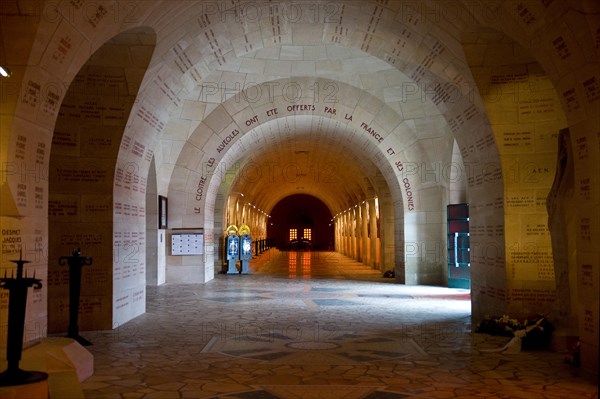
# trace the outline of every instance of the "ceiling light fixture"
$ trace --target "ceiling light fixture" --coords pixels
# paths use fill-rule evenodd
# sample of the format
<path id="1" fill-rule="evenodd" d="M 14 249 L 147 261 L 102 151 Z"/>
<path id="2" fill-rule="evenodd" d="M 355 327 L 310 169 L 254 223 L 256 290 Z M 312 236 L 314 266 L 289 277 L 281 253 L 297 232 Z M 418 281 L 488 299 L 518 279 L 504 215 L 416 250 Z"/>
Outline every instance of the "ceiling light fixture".
<path id="1" fill-rule="evenodd" d="M 11 76 L 11 72 L 10 71 L 7 67 L 3 66 L 0 66 L 0 75 L 3 77 L 9 77 Z"/>

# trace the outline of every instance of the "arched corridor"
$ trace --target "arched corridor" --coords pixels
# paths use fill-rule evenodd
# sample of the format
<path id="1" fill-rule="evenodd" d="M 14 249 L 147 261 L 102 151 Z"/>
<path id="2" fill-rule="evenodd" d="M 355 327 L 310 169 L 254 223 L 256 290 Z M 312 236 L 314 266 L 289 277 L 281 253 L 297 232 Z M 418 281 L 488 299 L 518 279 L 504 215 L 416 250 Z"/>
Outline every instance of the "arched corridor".
<path id="1" fill-rule="evenodd" d="M 78 314 L 81 331 L 126 331 L 128 323 L 163 315 L 164 305 L 196 317 L 202 316 L 185 307 L 215 288 L 263 291 L 262 282 L 296 286 L 306 279 L 319 287 L 321 279 L 354 280 L 348 271 L 381 283 L 377 288 L 411 292 L 411 286 L 469 287 L 470 319 L 463 324 L 471 327 L 492 315 L 525 319 L 543 313 L 555 326 L 555 351 L 566 351 L 573 341 L 580 344 L 582 369 L 597 376 L 600 347 L 600 2 L 591 0 L 303 0 L 299 1 L 209 0 L 3 0 L 0 15 L 0 275 L 12 275 L 19 254 L 28 262 L 28 272 L 43 280 L 42 288 L 28 293 L 23 340 L 27 345 L 67 330 L 70 276 L 58 260 L 78 248 L 94 262 L 83 269 Z M 320 251 L 280 252 L 272 264 L 249 261 L 254 273 L 245 280 L 227 279 L 221 272 L 236 274 L 236 266 L 228 261 L 227 233 L 243 230 L 255 255 L 264 260 L 264 242 L 283 241 L 277 248 Z M 299 206 L 281 211 L 276 207 L 295 195 L 318 200 L 323 212 L 312 214 Z M 7 336 L 9 301 L 0 291 L 0 337 Z M 225 301 L 209 302 L 214 322 L 219 309 L 245 318 Z M 299 199 L 304 207 L 318 208 L 313 201 Z M 344 303 L 346 314 L 362 307 Z M 368 299 L 352 294 L 358 303 Z"/>
<path id="2" fill-rule="evenodd" d="M 170 398 L 256 398 L 279 399 L 308 398 L 368 398 L 561 397 L 594 398 L 594 383 L 576 379 L 560 367 L 561 357 L 551 353 L 530 351 L 517 354 L 480 353 L 477 349 L 492 349 L 504 345 L 506 338 L 470 333 L 470 291 L 437 287 L 396 285 L 367 266 L 334 252 L 280 252 L 273 249 L 256 259 L 253 275 L 220 276 L 204 285 L 166 285 L 149 288 L 148 312 L 114 331 L 85 333 L 94 343 L 96 374 L 82 385 L 87 399 L 102 399 L 130 395 Z"/>

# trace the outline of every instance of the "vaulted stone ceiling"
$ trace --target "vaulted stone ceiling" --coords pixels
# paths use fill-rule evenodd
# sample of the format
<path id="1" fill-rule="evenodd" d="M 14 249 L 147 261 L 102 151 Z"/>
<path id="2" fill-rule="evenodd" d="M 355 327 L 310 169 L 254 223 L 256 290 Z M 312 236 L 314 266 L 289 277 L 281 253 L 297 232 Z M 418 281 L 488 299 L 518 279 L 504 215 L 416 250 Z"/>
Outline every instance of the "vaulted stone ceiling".
<path id="1" fill-rule="evenodd" d="M 414 284 L 441 278 L 445 266 L 442 255 L 432 260 L 425 251 L 406 256 L 402 243 L 445 242 L 444 206 L 448 203 L 450 184 L 443 166 L 454 163 L 470 166 L 458 190 L 471 209 L 472 245 L 487 252 L 472 256 L 474 314 L 510 308 L 519 311 L 532 304 L 523 299 L 531 281 L 545 307 L 553 294 L 551 270 L 538 271 L 520 260 L 525 251 L 513 245 L 530 236 L 529 225 L 544 226 L 548 215 L 543 205 L 551 184 L 557 131 L 570 126 L 575 141 L 584 146 L 575 169 L 586 206 L 578 209 L 580 221 L 598 221 L 598 108 L 600 5 L 597 1 L 524 0 L 520 1 L 327 1 L 283 2 L 169 1 L 35 2 L 2 2 L 2 53 L 14 71 L 7 102 L 2 102 L 2 164 L 23 166 L 26 171 L 48 166 L 54 129 L 61 124 L 59 109 L 66 92 L 85 63 L 99 49 L 103 55 L 95 57 L 109 81 L 116 66 L 136 75 L 130 82 L 139 82 L 141 76 L 120 63 L 126 55 L 137 65 L 148 60 L 148 47 L 154 48 L 128 119 L 119 121 L 124 130 L 113 137 L 117 156 L 103 172 L 114 169 L 112 245 L 106 243 L 107 254 L 132 236 L 143 237 L 146 225 L 143 212 L 124 214 L 148 200 L 140 185 L 156 165 L 156 193 L 168 196 L 171 228 L 201 227 L 205 230 L 207 247 L 218 246 L 224 215 L 222 209 L 228 193 L 243 192 L 267 212 L 279 198 L 293 192 L 313 193 L 324 200 L 335 214 L 372 195 L 381 198 L 387 243 L 383 245 L 386 265 Z M 47 183 L 41 179 L 25 182 L 13 172 L 2 175 L 2 214 L 12 226 L 23 226 L 24 235 L 43 241 L 47 225 Z M 129 305 L 114 311 L 118 322 L 140 312 L 144 283 L 139 275 L 121 279 L 121 259 L 109 264 L 115 295 Z M 314 164 L 334 165 L 336 182 L 310 179 L 309 173 Z M 577 256 L 598 257 L 592 239 L 578 238 Z M 115 36 L 125 39 L 128 33 L 142 42 L 110 52 Z M 251 171 L 256 164 L 266 177 L 275 162 L 279 177 L 255 182 Z M 546 232 L 535 241 L 547 260 L 552 256 Z M 212 254 L 201 260 L 208 265 L 202 278 L 214 277 Z M 530 147 L 543 154 L 530 162 Z M 528 144 L 518 147 L 512 137 Z"/>
<path id="2" fill-rule="evenodd" d="M 365 29 L 392 30 L 394 12 L 398 12 L 399 5 L 392 2 L 384 7 L 357 2 L 318 5 L 320 10 L 339 15 L 338 24 L 321 24 L 318 19 L 311 20 L 310 4 L 299 5 L 300 17 L 292 22 L 283 17 L 292 9 L 284 4 L 255 8 L 250 2 L 233 8 L 238 14 L 225 14 L 225 18 L 240 18 L 244 30 L 237 32 L 237 26 L 221 25 L 217 18 L 197 16 L 207 11 L 206 7 L 192 6 L 185 15 L 189 22 L 177 24 L 177 45 L 165 46 L 170 49 L 161 58 L 161 67 L 152 69 L 159 76 L 145 81 L 166 82 L 179 96 L 173 101 L 183 103 L 183 112 L 171 113 L 162 141 L 172 157 L 175 144 L 170 136 L 169 122 L 179 129 L 203 129 L 193 120 L 210 119 L 215 106 L 233 96 L 239 96 L 240 89 L 248 89 L 248 95 L 227 108 L 227 115 L 217 112 L 216 119 L 236 115 L 234 128 L 244 133 L 259 125 L 258 131 L 264 130 L 261 123 L 270 109 L 278 108 L 273 100 L 263 98 L 275 88 L 280 99 L 282 86 L 287 84 L 284 101 L 292 98 L 299 106 L 299 114 L 322 115 L 308 125 L 322 125 L 325 116 L 348 124 L 344 116 L 353 114 L 358 131 L 376 119 L 376 126 L 367 126 L 361 131 L 380 143 L 388 135 L 387 143 L 397 140 L 406 141 L 410 148 L 401 158 L 406 162 L 449 158 L 453 140 L 447 123 L 431 99 L 436 97 L 435 89 L 426 95 L 416 81 L 397 68 L 412 70 L 413 75 L 424 76 L 424 71 L 419 71 L 420 58 L 430 52 L 431 61 L 447 57 L 441 48 L 431 48 L 435 40 L 419 26 L 418 13 L 402 22 L 411 25 L 388 55 L 376 53 L 386 44 L 375 35 L 359 46 L 360 36 L 351 31 L 363 25 Z M 336 203 L 327 200 L 335 213 L 370 195 L 357 186 L 350 173 L 337 176 L 348 195 L 339 196 L 337 190 L 324 190 L 318 185 L 294 185 L 294 179 L 259 190 L 277 199 L 300 188 L 323 197 L 336 197 Z M 177 191 L 193 190 L 197 168 L 190 166 L 203 156 L 205 165 L 213 157 L 201 143 L 195 146 L 202 151 L 184 150 L 176 162 L 185 166 L 187 177 L 173 177 L 180 169 L 168 160 L 159 163 L 165 180 L 171 181 L 171 187 Z M 319 137 L 324 137 L 317 129 L 312 132 L 313 140 L 304 145 L 313 147 L 306 149 L 338 170 L 348 170 L 347 162 L 331 151 L 326 156 Z M 301 106 L 306 103 L 315 108 L 314 84 L 303 84 L 304 93 L 298 93 L 296 84 L 302 85 L 307 76 L 321 79 L 319 109 L 303 112 Z M 254 99 L 251 86 L 277 81 L 277 86 L 269 86 Z M 287 158 L 284 146 L 272 146 L 272 156 L 280 160 Z M 452 62 L 442 61 L 436 73 L 446 74 L 456 68 Z M 166 73 L 170 68 L 183 74 L 181 81 L 174 82 Z M 227 156 L 234 162 L 247 163 L 248 154 L 238 153 L 236 161 L 231 152 Z M 258 115 L 254 110 L 258 102 L 264 115 L 253 125 L 252 118 Z M 349 152 L 358 160 L 376 153 L 362 154 L 355 149 Z M 341 44 L 326 44 L 329 33 L 338 38 Z M 209 26 L 210 36 L 203 35 L 196 24 Z M 238 187 L 244 183 L 239 179 L 235 191 L 251 192 L 251 188 Z M 382 173 L 368 166 L 360 175 Z M 251 102 L 251 111 L 241 112 L 241 103 Z M 279 105 L 279 117 L 285 111 L 291 102 Z M 266 15 L 280 14 L 279 22 L 270 21 Z M 224 144 L 233 138 L 224 133 L 219 133 Z M 202 133 L 205 138 L 214 129 L 215 123 Z M 179 206 L 184 214 L 186 205 L 173 202 L 174 210 Z M 174 181 L 184 182 L 187 188 L 173 186 Z M 266 208 L 275 205 L 271 199 L 261 205 Z M 219 52 L 205 51 L 215 47 L 219 42 Z M 156 90 L 150 90 L 140 98 L 153 95 Z M 394 173 L 387 166 L 389 181 Z M 267 29 L 265 24 L 276 25 L 276 29 Z M 156 51 L 160 54 L 162 47 L 159 40 Z M 389 136 L 396 129 L 403 133 Z M 414 44 L 422 40 L 423 49 Z M 395 143 L 404 149 L 406 143 Z M 304 137 L 309 132 L 296 132 Z M 249 15 L 250 11 L 256 11 L 259 15 Z M 172 133 L 181 136 L 180 130 Z M 436 149 L 432 156 L 431 145 Z"/>

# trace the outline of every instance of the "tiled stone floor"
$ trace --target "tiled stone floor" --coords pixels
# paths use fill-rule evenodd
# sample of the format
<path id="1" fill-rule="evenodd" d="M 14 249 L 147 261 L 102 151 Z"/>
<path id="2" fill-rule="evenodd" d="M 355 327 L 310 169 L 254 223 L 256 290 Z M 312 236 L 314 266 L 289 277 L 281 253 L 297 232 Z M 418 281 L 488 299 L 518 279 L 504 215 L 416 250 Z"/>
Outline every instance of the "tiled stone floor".
<path id="1" fill-rule="evenodd" d="M 87 398 L 152 399 L 165 398 L 243 398 L 247 399 L 304 398 L 391 399 L 400 398 L 538 398 L 559 399 L 597 398 L 597 380 L 582 376 L 562 363 L 563 354 L 548 352 L 522 352 L 518 354 L 484 353 L 478 349 L 501 347 L 507 339 L 471 333 L 469 295 L 467 291 L 435 287 L 397 285 L 377 272 L 335 253 L 306 252 L 288 253 L 271 250 L 252 262 L 253 275 L 221 275 L 206 285 L 167 285 L 149 288 L 147 313 L 113 331 L 81 333 L 95 344 L 88 348 L 95 356 L 95 375 L 82 384 Z"/>

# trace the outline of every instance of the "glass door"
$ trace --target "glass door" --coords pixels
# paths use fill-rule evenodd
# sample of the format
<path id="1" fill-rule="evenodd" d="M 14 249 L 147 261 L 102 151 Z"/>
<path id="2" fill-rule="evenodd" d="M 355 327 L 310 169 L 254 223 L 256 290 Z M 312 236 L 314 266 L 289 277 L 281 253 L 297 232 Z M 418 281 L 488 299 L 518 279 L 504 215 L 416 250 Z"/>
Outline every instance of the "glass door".
<path id="1" fill-rule="evenodd" d="M 470 288 L 470 246 L 469 223 L 469 213 L 468 204 L 453 204 L 447 206 L 447 220 L 448 232 L 447 236 L 448 258 L 448 286 L 452 288 Z"/>

